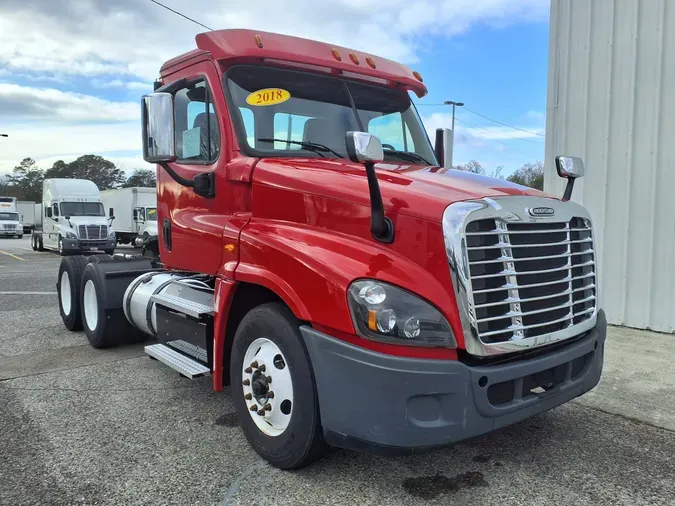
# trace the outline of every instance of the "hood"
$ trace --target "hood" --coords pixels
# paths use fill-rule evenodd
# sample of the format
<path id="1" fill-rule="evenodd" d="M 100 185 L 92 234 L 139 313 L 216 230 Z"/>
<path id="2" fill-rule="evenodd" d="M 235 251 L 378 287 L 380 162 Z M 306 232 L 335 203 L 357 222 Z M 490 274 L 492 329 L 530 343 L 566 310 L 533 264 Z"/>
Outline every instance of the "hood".
<path id="1" fill-rule="evenodd" d="M 444 209 L 451 203 L 488 197 L 497 197 L 511 195 L 527 195 L 556 198 L 543 192 L 503 180 L 457 170 L 411 165 L 381 163 L 376 165 L 377 174 L 386 211 L 409 215 L 440 223 Z M 263 159 L 257 164 L 253 173 L 254 182 L 369 206 L 369 194 L 365 168 L 361 165 L 342 159 L 310 159 L 278 158 L 274 159 Z"/>

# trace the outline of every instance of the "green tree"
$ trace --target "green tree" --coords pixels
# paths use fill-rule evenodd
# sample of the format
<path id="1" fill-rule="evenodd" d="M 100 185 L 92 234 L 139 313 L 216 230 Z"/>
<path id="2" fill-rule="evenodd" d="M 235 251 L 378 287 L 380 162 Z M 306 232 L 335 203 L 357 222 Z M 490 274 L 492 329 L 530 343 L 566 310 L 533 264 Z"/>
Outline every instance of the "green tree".
<path id="1" fill-rule="evenodd" d="M 470 172 L 483 175 L 485 174 L 485 170 L 480 163 L 474 160 L 472 160 L 467 163 L 462 165 L 454 165 L 453 168 L 454 169 Z"/>
<path id="2" fill-rule="evenodd" d="M 55 162 L 53 166 L 45 172 L 45 178 L 68 178 L 87 179 L 93 181 L 101 191 L 121 186 L 125 183 L 126 179 L 123 171 L 116 167 L 114 163 L 98 155 L 82 155 L 70 163 L 66 163 L 61 160 Z"/>
<path id="3" fill-rule="evenodd" d="M 151 169 L 135 169 L 130 177 L 126 181 L 123 186 L 126 187 L 156 187 L 156 174 L 155 170 Z"/>
<path id="4" fill-rule="evenodd" d="M 7 182 L 9 186 L 11 196 L 15 197 L 19 200 L 24 200 L 40 202 L 42 195 L 42 182 L 44 177 L 43 172 L 32 158 L 26 157 L 13 170 L 11 175 L 7 176 Z"/>
<path id="5" fill-rule="evenodd" d="M 534 188 L 539 190 L 543 190 L 544 178 L 544 165 L 542 161 L 536 161 L 538 162 L 524 164 L 522 167 L 506 178 L 510 182 Z"/>

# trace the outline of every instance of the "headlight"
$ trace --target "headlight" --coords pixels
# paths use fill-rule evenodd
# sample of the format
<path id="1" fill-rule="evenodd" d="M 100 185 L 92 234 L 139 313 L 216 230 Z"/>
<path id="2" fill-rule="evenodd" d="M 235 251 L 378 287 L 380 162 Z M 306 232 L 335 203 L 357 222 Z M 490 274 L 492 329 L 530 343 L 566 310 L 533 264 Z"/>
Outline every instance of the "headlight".
<path id="1" fill-rule="evenodd" d="M 115 234 L 114 230 L 110 229 L 109 232 L 109 238 L 115 238 Z"/>
<path id="2" fill-rule="evenodd" d="M 348 300 L 353 320 L 358 334 L 366 338 L 396 344 L 403 344 L 417 346 L 433 346 L 455 348 L 456 342 L 449 324 L 442 314 L 429 303 L 407 291 L 389 284 L 378 281 L 365 279 L 356 281 L 351 284 L 348 291 Z"/>
<path id="3" fill-rule="evenodd" d="M 66 238 L 73 239 L 77 239 L 77 235 L 74 232 L 70 231 L 66 231 L 65 236 L 66 234 Z"/>

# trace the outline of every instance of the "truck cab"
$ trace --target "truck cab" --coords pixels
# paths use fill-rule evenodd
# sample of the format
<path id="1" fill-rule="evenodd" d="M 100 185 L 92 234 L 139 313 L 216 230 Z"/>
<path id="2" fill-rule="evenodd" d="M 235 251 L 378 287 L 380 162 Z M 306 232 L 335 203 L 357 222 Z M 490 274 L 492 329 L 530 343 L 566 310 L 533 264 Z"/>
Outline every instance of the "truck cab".
<path id="1" fill-rule="evenodd" d="M 598 299 L 593 223 L 587 210 L 570 200 L 575 179 L 583 174 L 582 161 L 560 156 L 555 163 L 569 184 L 562 198 L 500 180 L 454 170 L 444 164 L 447 131 L 438 131 L 433 147 L 411 98 L 427 94 L 422 75 L 396 62 L 351 49 L 293 37 L 250 30 L 222 30 L 196 35 L 197 48 L 163 64 L 155 91 L 141 99 L 144 160 L 158 164 L 157 199 L 159 260 L 128 258 L 88 264 L 86 258 L 65 258 L 60 267 L 58 291 L 62 318 L 68 329 L 83 328 L 93 347 L 104 347 L 152 337 L 145 353 L 190 378 L 211 375 L 216 392 L 228 384 L 245 438 L 262 457 L 281 469 L 303 467 L 324 454 L 328 446 L 392 454 L 431 450 L 511 424 L 566 402 L 594 387 L 601 376 L 606 324 Z"/>
<path id="2" fill-rule="evenodd" d="M 99 250 L 110 254 L 114 252 L 116 240 L 105 213 L 98 187 L 90 180 L 78 179 L 54 178 L 43 181 L 43 192 L 40 216 L 42 225 L 40 230 L 35 232 L 32 237 L 33 249 L 44 249 L 53 250 L 64 256 L 66 255 Z"/>
<path id="3" fill-rule="evenodd" d="M 0 197 L 0 237 L 14 237 L 23 238 L 23 227 L 20 216 L 17 210 L 16 198 L 12 197 Z"/>

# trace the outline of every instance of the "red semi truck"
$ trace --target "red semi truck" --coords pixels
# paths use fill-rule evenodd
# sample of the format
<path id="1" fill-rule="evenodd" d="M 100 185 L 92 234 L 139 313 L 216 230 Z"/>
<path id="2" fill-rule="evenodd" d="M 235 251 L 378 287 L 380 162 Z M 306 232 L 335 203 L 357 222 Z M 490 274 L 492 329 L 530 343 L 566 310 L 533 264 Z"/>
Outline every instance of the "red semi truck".
<path id="1" fill-rule="evenodd" d="M 101 348 L 155 337 L 145 352 L 189 378 L 211 374 L 216 392 L 229 385 L 242 430 L 256 452 L 277 467 L 296 468 L 310 463 L 332 447 L 387 453 L 406 453 L 432 449 L 503 427 L 566 402 L 595 387 L 601 375 L 607 321 L 597 305 L 597 278 L 591 218 L 584 208 L 569 200 L 575 178 L 584 174 L 579 158 L 557 157 L 557 169 L 569 184 L 562 199 L 500 180 L 449 169 L 442 158 L 448 131 L 439 131 L 433 148 L 408 93 L 421 97 L 428 93 L 421 76 L 403 65 L 358 51 L 293 37 L 247 30 L 221 30 L 197 35 L 197 48 L 163 64 L 155 91 L 141 99 L 144 159 L 157 165 L 158 259 L 69 256 L 62 260 L 57 284 L 62 320 L 71 331 L 83 328 L 93 347 Z"/>

